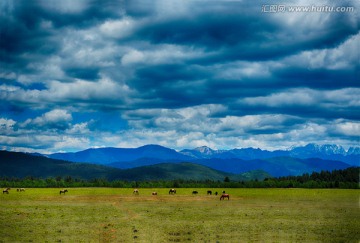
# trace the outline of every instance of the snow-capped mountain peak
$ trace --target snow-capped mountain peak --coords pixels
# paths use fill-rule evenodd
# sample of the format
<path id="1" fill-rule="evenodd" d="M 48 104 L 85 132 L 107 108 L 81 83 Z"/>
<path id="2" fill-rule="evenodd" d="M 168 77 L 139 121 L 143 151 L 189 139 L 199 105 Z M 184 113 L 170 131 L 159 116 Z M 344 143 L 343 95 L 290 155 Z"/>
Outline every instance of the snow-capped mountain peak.
<path id="1" fill-rule="evenodd" d="M 333 144 L 317 145 L 319 144 L 309 144 L 303 147 L 296 147 L 291 150 L 293 152 L 299 152 L 299 151 L 307 153 L 320 153 L 328 155 L 346 155 L 346 153 L 345 149 L 341 146 Z"/>
<path id="2" fill-rule="evenodd" d="M 350 147 L 347 152 L 348 155 L 359 155 L 360 153 L 360 147 Z"/>
<path id="3" fill-rule="evenodd" d="M 195 150 L 203 154 L 209 155 L 214 153 L 215 151 L 212 149 L 206 146 L 200 146 L 202 147 L 198 147 L 193 150 Z"/>

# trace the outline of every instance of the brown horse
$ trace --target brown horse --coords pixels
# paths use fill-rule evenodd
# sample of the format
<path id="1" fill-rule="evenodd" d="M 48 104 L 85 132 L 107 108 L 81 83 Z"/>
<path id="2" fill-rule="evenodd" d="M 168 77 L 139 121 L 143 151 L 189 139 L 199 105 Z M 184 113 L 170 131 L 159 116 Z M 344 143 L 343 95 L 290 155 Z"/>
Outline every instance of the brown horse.
<path id="1" fill-rule="evenodd" d="M 229 201 L 229 194 L 222 194 L 220 198 L 220 200 L 225 200 L 223 199 L 228 198 Z"/>
<path id="2" fill-rule="evenodd" d="M 169 194 L 176 194 L 176 189 L 170 189 L 169 192 Z"/>
<path id="3" fill-rule="evenodd" d="M 60 195 L 63 193 L 64 194 L 69 191 L 66 189 L 64 190 L 60 190 Z"/>
<path id="4" fill-rule="evenodd" d="M 17 191 L 20 192 L 25 192 L 25 189 L 23 188 L 18 188 Z"/>

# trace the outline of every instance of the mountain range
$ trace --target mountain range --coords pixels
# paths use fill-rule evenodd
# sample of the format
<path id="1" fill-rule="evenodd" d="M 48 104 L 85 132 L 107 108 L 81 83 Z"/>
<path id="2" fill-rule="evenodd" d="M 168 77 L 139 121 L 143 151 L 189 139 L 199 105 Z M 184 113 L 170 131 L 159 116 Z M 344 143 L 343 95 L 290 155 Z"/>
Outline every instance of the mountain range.
<path id="1" fill-rule="evenodd" d="M 256 170 L 241 174 L 234 174 L 216 170 L 202 165 L 190 163 L 164 163 L 127 169 L 124 170 L 107 166 L 85 163 L 76 163 L 67 161 L 48 158 L 40 155 L 35 155 L 18 152 L 0 151 L 0 177 L 15 178 L 35 177 L 36 178 L 54 178 L 59 176 L 63 178 L 68 177 L 89 180 L 100 178 L 111 181 L 115 180 L 132 181 L 147 181 L 170 180 L 176 180 L 180 179 L 185 180 L 203 181 L 207 180 L 218 181 L 223 181 L 226 176 L 236 181 L 261 180 L 271 177 L 267 172 Z"/>
<path id="2" fill-rule="evenodd" d="M 344 169 L 353 166 L 359 166 L 360 156 L 360 147 L 351 147 L 346 151 L 343 147 L 336 145 L 323 145 L 309 144 L 302 147 L 294 147 L 287 150 L 281 150 L 269 151 L 256 148 L 249 148 L 225 150 L 214 150 L 206 146 L 178 151 L 158 145 L 147 145 L 136 148 L 94 148 L 72 153 L 58 153 L 45 155 L 50 158 L 76 162 L 85 162 L 95 164 L 99 164 L 122 169 L 128 169 L 165 163 L 177 164 L 181 162 L 188 162 L 193 164 L 202 165 L 223 172 L 237 174 L 255 170 L 261 170 L 275 177 L 293 175 L 299 175 L 316 171 L 327 170 Z"/>
<path id="3" fill-rule="evenodd" d="M 360 156 L 360 147 L 351 147 L 346 151 L 342 146 L 334 145 L 323 145 L 310 144 L 300 147 L 293 147 L 289 149 L 285 150 L 278 150 L 272 151 L 262 150 L 258 148 L 248 148 L 225 150 L 214 150 L 210 148 L 205 146 L 196 148 L 191 150 L 183 150 L 179 152 L 182 154 L 201 159 L 206 158 L 213 158 L 232 159 L 236 158 L 245 160 L 262 159 L 266 159 L 278 157 L 289 157 L 303 159 L 317 158 L 327 160 L 332 160 L 341 161 L 351 165 L 359 166 Z"/>

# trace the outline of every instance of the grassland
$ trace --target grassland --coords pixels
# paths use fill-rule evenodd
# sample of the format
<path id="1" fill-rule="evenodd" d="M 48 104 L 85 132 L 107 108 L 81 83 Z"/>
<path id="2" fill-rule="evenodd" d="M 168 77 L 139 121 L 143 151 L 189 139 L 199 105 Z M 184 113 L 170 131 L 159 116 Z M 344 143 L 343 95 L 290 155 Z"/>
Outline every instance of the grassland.
<path id="1" fill-rule="evenodd" d="M 218 196 L 208 196 L 205 189 L 178 189 L 176 195 L 168 195 L 168 189 L 139 189 L 140 195 L 133 195 L 132 189 L 104 188 L 71 188 L 66 195 L 59 195 L 59 189 L 29 189 L 24 192 L 17 192 L 13 189 L 7 194 L 0 195 L 0 242 L 260 242 L 360 242 L 360 231 L 359 190 L 321 189 L 225 189 L 230 195 L 230 200 L 220 201 Z M 199 195 L 191 195 L 192 190 L 199 190 Z M 158 196 L 152 196 L 151 191 L 158 191 Z"/>

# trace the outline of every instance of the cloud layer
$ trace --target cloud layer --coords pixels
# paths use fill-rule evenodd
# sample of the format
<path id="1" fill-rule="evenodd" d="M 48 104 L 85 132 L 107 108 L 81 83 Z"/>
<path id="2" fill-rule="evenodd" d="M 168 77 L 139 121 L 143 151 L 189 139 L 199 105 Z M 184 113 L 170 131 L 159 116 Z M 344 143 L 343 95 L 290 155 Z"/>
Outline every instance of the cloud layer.
<path id="1" fill-rule="evenodd" d="M 355 11 L 338 13 L 304 12 L 263 13 L 261 1 L 92 1 L 28 1 L 24 2 L 5 0 L 0 3 L 0 147 L 4 149 L 41 152 L 74 151 L 90 147 L 112 146 L 119 147 L 135 147 L 150 143 L 160 144 L 177 149 L 206 145 L 216 148 L 255 147 L 274 149 L 309 143 L 336 143 L 347 147 L 359 144 L 360 129 L 359 40 L 359 18 L 356 14 L 360 4 L 356 1 L 321 1 L 322 5 L 355 7 Z M 294 0 L 283 2 L 288 6 L 316 5 L 320 3 Z"/>

